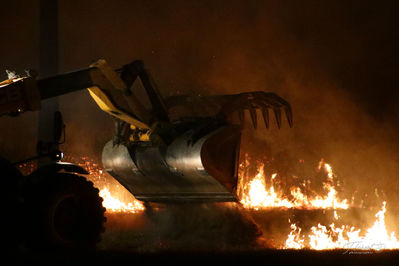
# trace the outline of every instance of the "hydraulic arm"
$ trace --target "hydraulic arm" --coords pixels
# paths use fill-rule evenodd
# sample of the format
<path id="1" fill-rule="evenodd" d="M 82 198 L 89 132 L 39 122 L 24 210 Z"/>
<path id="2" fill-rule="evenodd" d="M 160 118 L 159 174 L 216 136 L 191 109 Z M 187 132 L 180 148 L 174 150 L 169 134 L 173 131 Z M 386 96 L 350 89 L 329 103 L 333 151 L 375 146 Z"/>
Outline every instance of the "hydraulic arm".
<path id="1" fill-rule="evenodd" d="M 135 61 L 114 71 L 104 60 L 100 60 L 85 69 L 37 80 L 33 70 L 27 77 L 13 78 L 0 83 L 0 115 L 15 115 L 28 111 L 40 110 L 40 101 L 87 88 L 91 96 L 100 108 L 115 118 L 116 128 L 115 137 L 106 144 L 103 150 L 103 165 L 107 172 L 115 178 L 140 200 L 164 202 L 177 201 L 234 201 L 237 181 L 237 171 L 241 130 L 245 115 L 244 111 L 248 110 L 255 130 L 258 125 L 258 109 L 262 113 L 264 124 L 269 127 L 269 110 L 272 110 L 278 127 L 282 125 L 282 110 L 284 110 L 289 126 L 293 124 L 290 104 L 274 93 L 260 91 L 229 95 L 203 96 L 173 96 L 163 99 L 141 61 Z M 136 95 L 132 85 L 140 79 L 150 103 L 150 109 L 143 104 L 143 100 Z M 238 114 L 235 120 L 233 114 Z"/>

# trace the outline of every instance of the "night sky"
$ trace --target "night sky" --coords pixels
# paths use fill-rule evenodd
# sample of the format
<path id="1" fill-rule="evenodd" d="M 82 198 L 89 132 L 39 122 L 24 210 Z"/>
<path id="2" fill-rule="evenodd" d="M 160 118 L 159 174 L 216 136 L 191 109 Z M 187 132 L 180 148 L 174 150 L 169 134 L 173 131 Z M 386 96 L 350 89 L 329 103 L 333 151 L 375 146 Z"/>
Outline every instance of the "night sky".
<path id="1" fill-rule="evenodd" d="M 331 162 L 350 187 L 369 189 L 371 184 L 391 191 L 393 196 L 399 187 L 398 167 L 399 99 L 399 50 L 399 1 L 205 1 L 149 1 L 59 0 L 60 72 L 83 68 L 99 58 L 105 58 L 114 68 L 136 59 L 142 59 L 150 70 L 164 96 L 176 94 L 224 94 L 255 90 L 273 91 L 289 101 L 294 109 L 294 129 L 288 129 L 251 132 L 248 127 L 245 133 L 256 137 L 251 140 L 243 139 L 244 149 L 255 153 L 253 146 L 262 147 L 275 157 L 304 158 L 312 162 L 322 157 Z M 39 68 L 39 1 L 30 0 L 1 1 L 0 32 L 0 70 L 11 69 L 22 73 L 25 68 Z M 67 152 L 99 158 L 103 144 L 113 135 L 113 120 L 97 108 L 86 91 L 60 97 L 60 104 L 67 126 L 67 144 L 62 148 Z M 17 118 L 0 118 L 0 155 L 14 161 L 35 153 L 37 114 L 29 113 Z M 6 78 L 5 71 L 0 73 L 1 80 Z"/>

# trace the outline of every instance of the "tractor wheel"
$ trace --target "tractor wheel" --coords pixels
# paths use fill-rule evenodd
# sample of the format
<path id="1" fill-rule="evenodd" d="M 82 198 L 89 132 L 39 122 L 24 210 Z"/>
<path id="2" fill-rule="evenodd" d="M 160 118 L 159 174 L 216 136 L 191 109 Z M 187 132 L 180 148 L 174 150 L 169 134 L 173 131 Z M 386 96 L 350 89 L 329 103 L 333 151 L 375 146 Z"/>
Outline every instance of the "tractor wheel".
<path id="1" fill-rule="evenodd" d="M 94 248 L 97 243 L 101 240 L 101 235 L 104 231 L 104 225 L 105 219 L 104 215 L 105 209 L 102 204 L 103 199 L 98 195 L 99 190 L 93 187 L 93 183 L 80 176 L 64 173 L 58 173 L 48 177 L 26 188 L 26 194 L 25 198 L 27 219 L 25 219 L 26 229 L 27 245 L 33 247 L 63 249 L 74 249 L 78 250 Z"/>

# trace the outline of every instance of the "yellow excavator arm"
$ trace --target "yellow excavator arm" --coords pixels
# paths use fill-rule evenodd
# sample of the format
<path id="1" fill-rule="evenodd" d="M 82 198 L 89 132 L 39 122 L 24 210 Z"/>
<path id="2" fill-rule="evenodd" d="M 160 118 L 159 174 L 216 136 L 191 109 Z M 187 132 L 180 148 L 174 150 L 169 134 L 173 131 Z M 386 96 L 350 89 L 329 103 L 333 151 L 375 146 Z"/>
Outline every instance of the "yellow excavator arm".
<path id="1" fill-rule="evenodd" d="M 145 69 L 142 61 L 134 61 L 114 71 L 104 60 L 99 60 L 88 68 L 37 80 L 33 71 L 27 77 L 10 79 L 0 84 L 0 115 L 8 114 L 15 115 L 29 110 L 34 111 L 40 109 L 40 101 L 79 90 L 88 89 L 91 96 L 101 109 L 116 118 L 115 136 L 104 146 L 102 157 L 104 169 L 132 193 L 138 200 L 163 202 L 174 201 L 236 201 L 235 190 L 237 183 L 239 151 L 242 128 L 234 120 L 234 114 L 238 114 L 239 124 L 243 124 L 246 110 L 249 114 L 254 128 L 258 127 L 258 113 L 262 114 L 265 126 L 269 128 L 269 111 L 273 111 L 277 127 L 282 127 L 282 110 L 290 127 L 293 122 L 290 104 L 279 96 L 271 92 L 258 91 L 227 95 L 195 96 L 176 95 L 163 99 Z M 133 92 L 133 85 L 139 77 L 151 106 L 144 107 L 143 100 Z"/>
<path id="2" fill-rule="evenodd" d="M 147 72 L 143 67 L 142 61 L 137 61 L 125 66 L 120 70 L 121 74 L 118 73 L 109 66 L 105 60 L 100 59 L 88 68 L 39 80 L 36 80 L 35 74 L 26 77 L 9 79 L 0 83 L 0 116 L 6 114 L 15 115 L 27 111 L 36 111 L 40 109 L 40 101 L 45 99 L 54 97 L 79 90 L 87 89 L 99 108 L 121 121 L 130 125 L 131 130 L 135 130 L 137 140 L 142 141 L 148 141 L 151 127 L 154 122 L 168 119 L 167 113 L 160 95 L 152 84 Z M 130 88 L 138 77 L 140 77 L 150 99 L 152 105 L 152 110 L 148 111 L 141 103 L 132 92 Z M 121 77 L 125 78 L 124 82 Z"/>
<path id="3" fill-rule="evenodd" d="M 119 106 L 117 102 L 113 101 L 109 95 L 98 85 L 95 85 L 88 88 L 88 90 L 91 96 L 97 104 L 99 108 L 111 115 L 131 125 L 132 129 L 137 128 L 143 130 L 148 130 L 150 129 L 149 125 L 141 121 L 125 111 Z M 121 79 L 117 73 L 107 64 L 105 60 L 101 59 L 95 63 L 90 65 L 90 67 L 98 69 L 101 73 L 112 86 L 112 90 L 121 92 L 121 93 L 126 95 L 128 90 L 125 83 Z"/>

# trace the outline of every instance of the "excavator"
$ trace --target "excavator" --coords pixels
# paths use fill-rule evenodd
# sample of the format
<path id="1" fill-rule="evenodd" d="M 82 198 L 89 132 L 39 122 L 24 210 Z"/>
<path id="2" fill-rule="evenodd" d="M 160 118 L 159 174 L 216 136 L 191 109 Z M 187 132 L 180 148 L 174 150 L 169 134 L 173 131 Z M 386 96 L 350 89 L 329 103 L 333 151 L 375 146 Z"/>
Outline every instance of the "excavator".
<path id="1" fill-rule="evenodd" d="M 77 91 L 87 89 L 98 107 L 115 118 L 115 136 L 104 145 L 102 156 L 102 163 L 105 170 L 140 201 L 161 203 L 198 202 L 237 202 L 236 192 L 241 134 L 247 110 L 255 130 L 258 126 L 258 114 L 262 114 L 264 124 L 268 128 L 270 123 L 269 112 L 272 111 L 278 128 L 282 127 L 282 110 L 288 123 L 291 128 L 294 122 L 291 107 L 286 100 L 271 92 L 258 91 L 227 95 L 194 96 L 182 95 L 162 97 L 149 73 L 139 59 L 114 70 L 105 60 L 100 59 L 88 68 L 40 79 L 35 71 L 31 70 L 23 77 L 12 77 L 0 83 L 0 115 L 18 116 L 26 111 L 39 111 L 41 101 Z M 40 152 L 39 156 L 24 161 L 35 160 L 40 157 L 47 156 L 54 158 L 56 162 L 41 166 L 28 176 L 24 176 L 16 169 L 16 164 L 0 157 L 1 178 L 8 187 L 6 195 L 8 204 L 21 215 L 16 222 L 9 222 L 13 227 L 21 226 L 24 238 L 48 247 L 72 247 L 89 248 L 95 246 L 104 230 L 104 210 L 102 200 L 93 184 L 80 175 L 89 174 L 82 167 L 68 163 L 62 162 L 62 152 L 50 149 Z M 62 115 L 55 113 L 55 142 L 61 138 L 63 125 Z M 137 93 L 134 85 L 139 78 L 144 89 L 144 94 Z"/>

